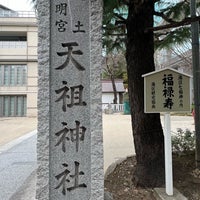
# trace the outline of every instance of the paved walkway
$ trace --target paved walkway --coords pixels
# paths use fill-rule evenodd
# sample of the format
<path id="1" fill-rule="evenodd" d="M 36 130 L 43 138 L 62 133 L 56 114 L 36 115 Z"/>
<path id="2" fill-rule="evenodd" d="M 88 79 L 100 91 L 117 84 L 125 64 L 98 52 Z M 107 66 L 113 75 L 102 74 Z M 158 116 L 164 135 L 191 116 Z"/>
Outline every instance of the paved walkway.
<path id="1" fill-rule="evenodd" d="M 118 160 L 127 156 L 135 154 L 133 140 L 131 128 L 131 119 L 130 115 L 126 115 L 114 114 L 112 115 L 103 115 L 103 135 L 104 155 L 104 170 L 105 172 L 109 165 Z"/>
<path id="2" fill-rule="evenodd" d="M 104 170 L 106 170 L 109 165 L 121 158 L 134 154 L 134 148 L 131 127 L 131 119 L 130 115 L 112 114 L 114 115 L 103 115 L 103 128 L 104 150 Z M 21 140 L 15 138 L 23 138 L 25 134 L 36 129 L 37 127 L 37 118 L 0 118 L 0 149 L 2 149 L 2 145 L 5 146 L 5 144 L 10 142 L 14 140 L 15 141 Z M 31 199 L 35 194 L 35 171 L 33 175 L 32 173 L 29 178 L 21 188 L 19 192 L 15 194 L 16 200 L 22 200 Z M 174 134 L 177 130 L 177 128 L 187 129 L 194 130 L 194 122 L 192 116 L 171 116 L 171 129 Z M 161 116 L 161 120 L 163 123 L 163 116 Z M 27 185 L 32 185 L 28 188 Z"/>
<path id="3" fill-rule="evenodd" d="M 17 142 L 12 148 L 6 149 L 4 150 L 6 151 L 1 151 L 1 146 L 0 149 L 0 199 L 3 200 L 20 200 L 18 199 L 17 199 L 15 193 L 22 189 L 19 187 L 25 182 L 30 175 L 30 174 L 34 172 L 37 166 L 36 149 L 36 130 L 35 132 L 31 132 L 28 137 L 24 140 L 17 144 Z M 25 200 L 29 200 L 27 198 L 21 199 Z"/>
<path id="4" fill-rule="evenodd" d="M 108 166 L 117 160 L 125 157 L 131 155 L 135 154 L 131 126 L 131 116 L 129 115 L 125 115 L 115 114 L 113 115 L 103 115 L 103 127 L 104 149 L 104 170 L 106 170 Z M 191 116 L 171 116 L 171 128 L 172 134 L 177 132 L 177 129 L 180 128 L 184 130 L 187 129 L 194 131 L 194 124 L 193 117 Z M 164 116 L 161 116 L 161 120 L 163 127 Z"/>
<path id="5" fill-rule="evenodd" d="M 111 115 L 107 115 L 103 114 L 103 128 L 104 150 L 104 171 L 111 164 L 115 161 L 126 156 L 132 155 L 135 153 L 134 150 L 133 140 L 131 126 L 131 116 L 129 115 L 115 114 Z M 22 118 L 0 118 L 0 146 L 10 142 L 34 130 L 36 130 L 37 126 L 37 118 L 30 118 L 24 117 Z M 189 128 L 192 132 L 194 129 L 194 122 L 192 116 L 171 116 L 171 128 L 172 132 L 176 132 L 178 127 L 184 129 Z M 161 120 L 163 123 L 163 116 L 161 116 Z"/>

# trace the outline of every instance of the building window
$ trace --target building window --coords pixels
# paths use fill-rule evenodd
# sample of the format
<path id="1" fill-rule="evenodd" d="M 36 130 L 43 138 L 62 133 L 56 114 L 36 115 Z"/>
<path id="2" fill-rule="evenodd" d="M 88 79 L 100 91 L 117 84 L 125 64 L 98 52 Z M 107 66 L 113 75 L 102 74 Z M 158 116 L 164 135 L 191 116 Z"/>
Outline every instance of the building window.
<path id="1" fill-rule="evenodd" d="M 27 104 L 27 99 L 25 95 L 7 95 L 3 96 L 4 95 L 0 96 L 0 117 L 13 117 L 20 116 L 18 117 L 26 116 Z"/>
<path id="2" fill-rule="evenodd" d="M 26 48 L 27 46 L 27 42 L 25 41 L 6 41 L 8 42 L 4 41 L 0 41 L 0 48 Z"/>
<path id="3" fill-rule="evenodd" d="M 0 86 L 22 86 L 26 85 L 27 81 L 27 66 L 25 65 L 0 65 Z"/>
<path id="4" fill-rule="evenodd" d="M 21 33 L 25 35 L 21 35 L 11 36 L 7 35 L 9 36 L 0 36 L 0 48 L 26 48 L 27 46 L 27 38 L 26 33 Z M 6 32 L 5 32 L 1 34 L 6 34 Z M 16 33 L 14 34 L 18 34 L 20 33 Z"/>

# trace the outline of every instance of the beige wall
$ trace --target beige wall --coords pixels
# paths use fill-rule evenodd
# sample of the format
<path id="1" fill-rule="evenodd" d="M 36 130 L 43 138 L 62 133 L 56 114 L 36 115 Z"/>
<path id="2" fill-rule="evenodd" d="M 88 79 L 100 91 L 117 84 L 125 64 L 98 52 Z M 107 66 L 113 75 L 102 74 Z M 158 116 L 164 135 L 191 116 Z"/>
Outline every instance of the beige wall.
<path id="1" fill-rule="evenodd" d="M 37 116 L 37 85 L 38 71 L 37 62 L 29 62 L 27 66 L 27 99 L 27 116 Z"/>
<path id="2" fill-rule="evenodd" d="M 0 87 L 0 95 L 18 95 L 22 94 L 27 96 L 27 117 L 37 116 L 37 82 L 38 74 L 37 57 L 37 29 L 36 18 L 22 18 L 0 18 L 0 35 L 9 35 L 7 34 L 15 35 L 15 33 L 22 34 L 27 36 L 27 46 L 23 48 L 4 48 L 0 47 L 0 64 L 27 64 L 27 85 L 24 87 Z"/>

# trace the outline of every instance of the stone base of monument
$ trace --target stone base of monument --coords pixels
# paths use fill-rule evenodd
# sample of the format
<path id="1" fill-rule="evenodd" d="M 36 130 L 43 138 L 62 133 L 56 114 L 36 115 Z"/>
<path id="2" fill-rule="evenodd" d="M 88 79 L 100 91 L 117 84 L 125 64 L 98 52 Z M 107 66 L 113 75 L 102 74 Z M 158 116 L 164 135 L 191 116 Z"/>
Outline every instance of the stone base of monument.
<path id="1" fill-rule="evenodd" d="M 167 195 L 165 189 L 166 188 L 154 188 L 154 196 L 156 199 L 157 200 L 187 200 L 187 198 L 180 193 L 176 188 L 173 189 L 173 193 L 175 193 L 171 196 Z"/>

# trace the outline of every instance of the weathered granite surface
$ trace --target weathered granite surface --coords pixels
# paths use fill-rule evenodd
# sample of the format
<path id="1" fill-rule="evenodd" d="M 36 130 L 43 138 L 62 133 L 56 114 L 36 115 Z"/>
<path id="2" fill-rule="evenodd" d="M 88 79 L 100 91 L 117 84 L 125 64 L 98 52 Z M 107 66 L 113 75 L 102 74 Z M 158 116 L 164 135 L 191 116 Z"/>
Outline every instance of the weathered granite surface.
<path id="1" fill-rule="evenodd" d="M 49 85 L 50 85 L 49 79 L 50 73 L 50 47 L 49 49 L 50 43 L 50 36 L 49 32 L 50 28 L 50 1 L 37 0 L 38 20 L 38 27 L 39 25 L 38 32 L 38 131 L 37 154 L 38 167 L 37 174 L 37 191 L 36 198 L 39 200 L 49 200 L 49 140 L 50 128 L 49 124 L 50 120 L 50 89 Z"/>
<path id="2" fill-rule="evenodd" d="M 38 12 L 39 38 L 38 57 L 39 69 L 38 120 L 38 144 L 37 196 L 38 200 L 55 200 L 67 199 L 65 200 L 86 199 L 96 200 L 104 199 L 103 154 L 101 103 L 101 86 L 100 82 L 101 66 L 101 44 L 102 0 L 80 0 L 74 1 L 70 0 L 60 1 L 38 0 L 37 5 Z"/>

